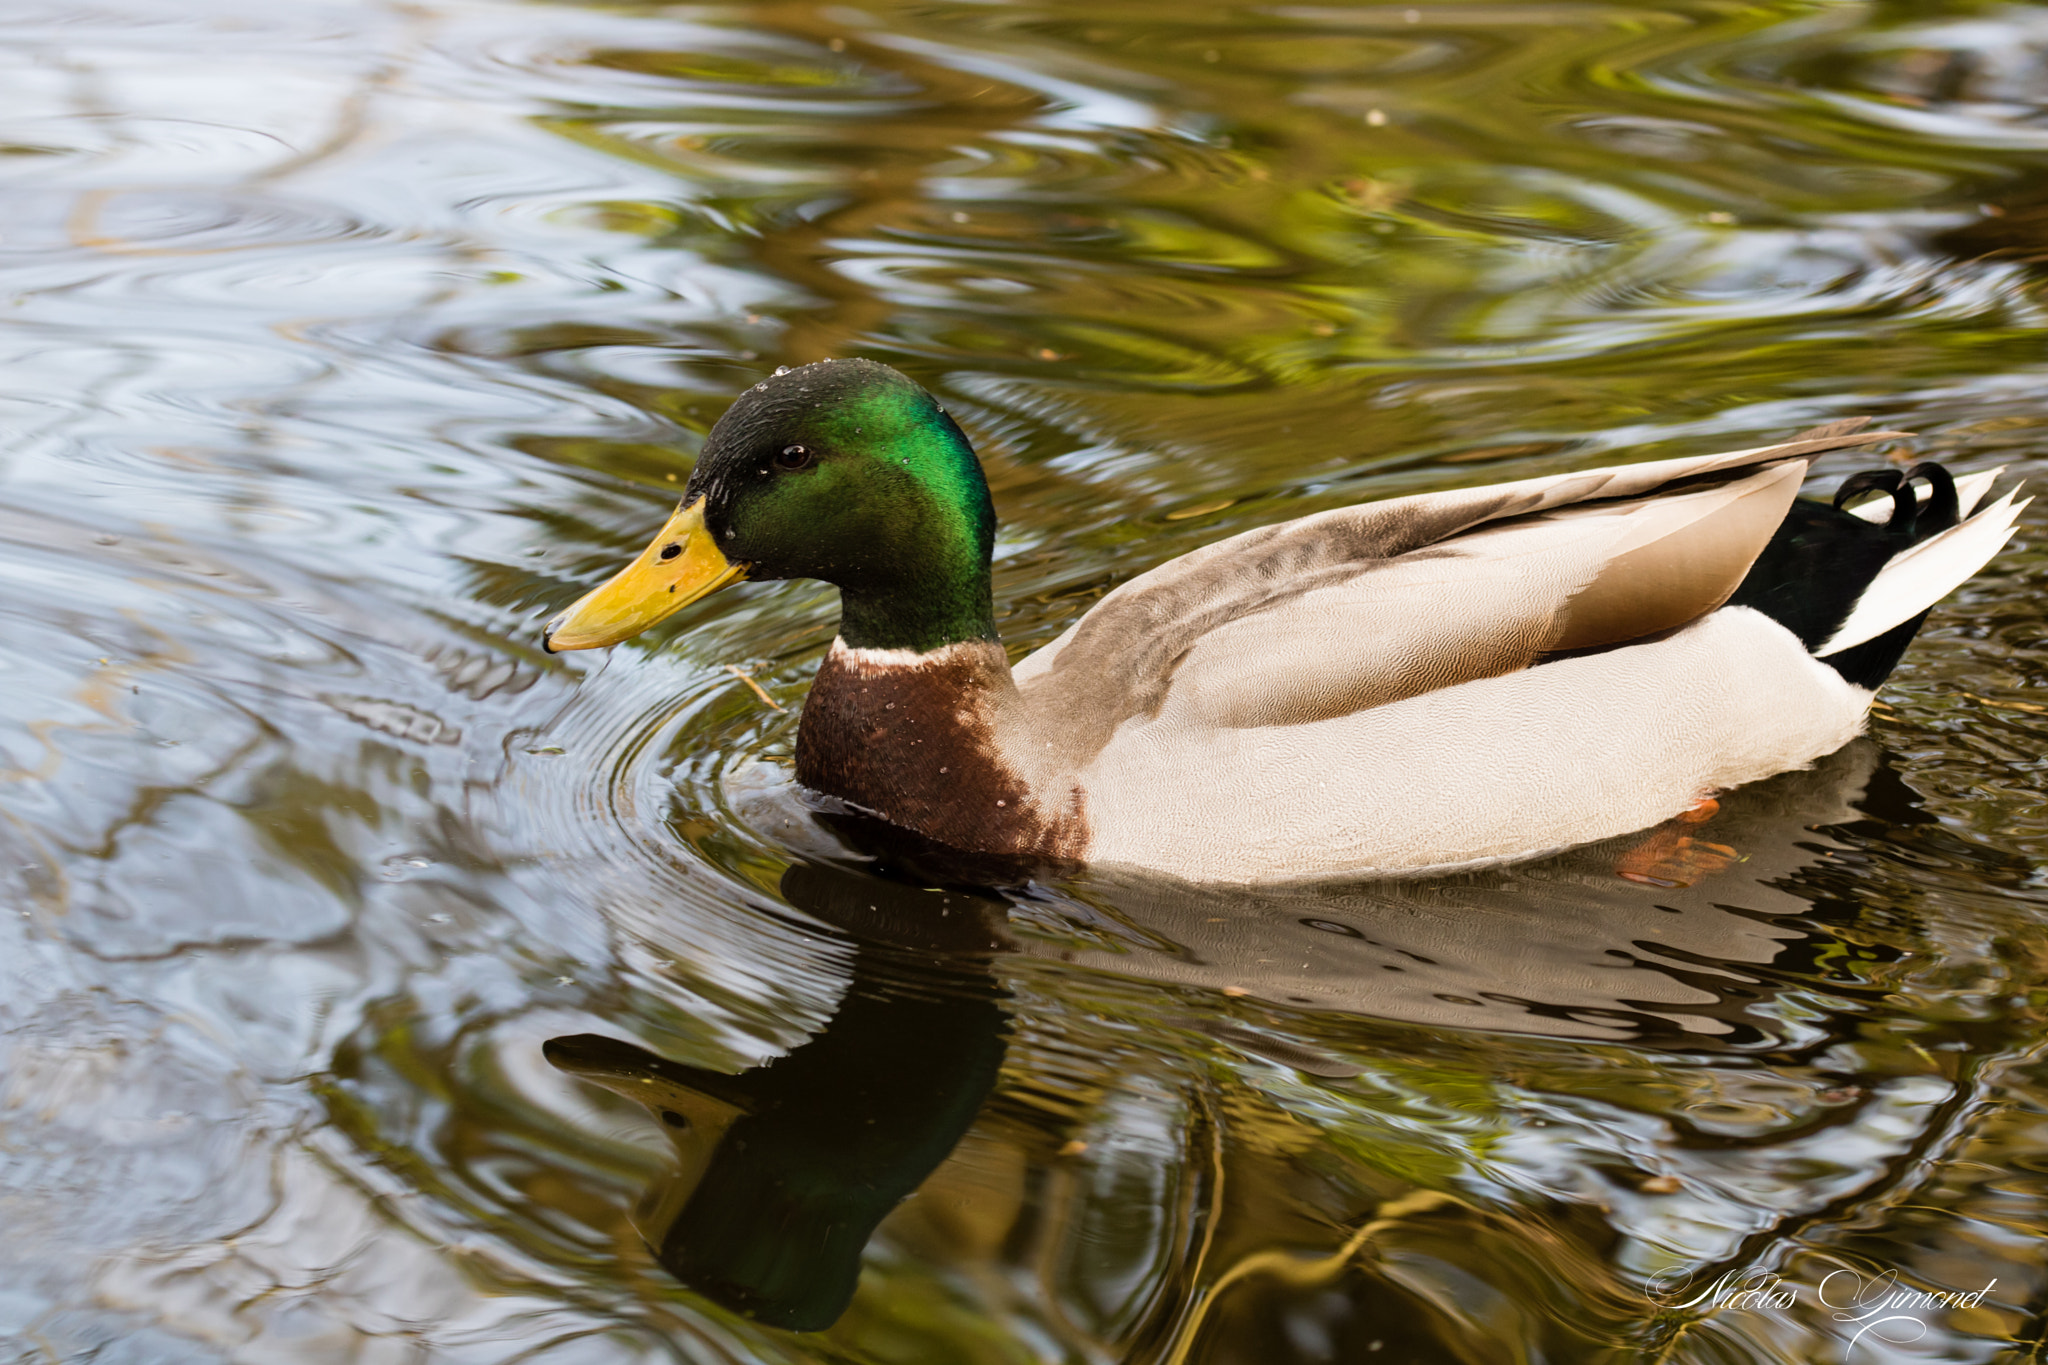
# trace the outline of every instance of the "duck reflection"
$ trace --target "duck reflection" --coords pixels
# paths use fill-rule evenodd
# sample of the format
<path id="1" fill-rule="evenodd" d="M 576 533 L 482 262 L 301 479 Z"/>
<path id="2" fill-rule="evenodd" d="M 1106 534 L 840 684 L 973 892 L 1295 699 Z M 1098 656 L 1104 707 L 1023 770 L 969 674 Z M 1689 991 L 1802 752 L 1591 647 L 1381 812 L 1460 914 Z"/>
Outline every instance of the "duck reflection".
<path id="1" fill-rule="evenodd" d="M 1813 767 L 1730 793 L 1710 820 L 1591 845 L 1537 863 L 1443 879 L 1336 887 L 1199 891 L 1146 879 L 1092 877 L 1071 885 L 1070 894 L 1092 912 L 1103 946 L 1063 955 L 1080 964 L 1246 996 L 1277 1005 L 1418 1024 L 1708 1047 L 1752 1046 L 1768 1037 L 1758 1007 L 1835 939 L 1817 930 L 1813 878 L 1851 847 L 1826 831 L 1867 818 L 1861 808 L 1877 802 L 1894 824 L 1926 821 L 1874 743 L 1862 739 Z"/>
<path id="2" fill-rule="evenodd" d="M 1775 1024 L 1758 1007 L 1791 985 L 1814 983 L 1813 959 L 1831 944 L 1812 878 L 1850 845 L 1829 831 L 1877 809 L 1893 825 L 1927 820 L 1866 741 L 1811 769 L 1731 794 L 1709 823 L 1578 850 L 1534 866 L 1431 882 L 1235 891 L 1101 875 L 999 895 L 958 885 L 969 871 L 940 851 L 891 845 L 879 860 L 848 867 L 843 844 L 787 869 L 780 890 L 791 904 L 853 938 L 852 984 L 822 1031 L 778 1060 L 736 1076 L 684 1066 L 631 1043 L 586 1034 L 550 1040 L 545 1055 L 557 1067 L 644 1105 L 673 1143 L 676 1167 L 642 1198 L 634 1222 L 662 1266 L 695 1291 L 766 1324 L 799 1330 L 828 1328 L 851 1302 L 866 1244 L 886 1215 L 945 1163 L 993 1094 L 1009 1036 L 998 963 L 1037 956 L 1178 988 L 1166 1011 L 1238 1051 L 1318 1076 L 1346 1076 L 1362 1070 L 1315 1038 L 1290 1038 L 1287 1020 L 1333 1013 L 1444 1028 L 1654 1041 L 1662 1048 L 1754 1046 Z M 1830 1036 L 1838 1027 L 1799 1010 L 1800 1028 Z M 1671 875 L 1633 881 L 1616 871 L 1648 867 Z M 841 838 L 866 843 L 858 825 L 833 821 Z"/>
<path id="3" fill-rule="evenodd" d="M 792 902 L 857 934 L 853 980 L 833 1018 L 815 1037 L 766 1065 L 735 1076 L 679 1064 L 635 1044 L 596 1035 L 559 1036 L 543 1046 L 553 1066 L 637 1102 L 660 1123 L 675 1151 L 676 1167 L 647 1191 L 634 1212 L 634 1224 L 660 1264 L 685 1285 L 762 1323 L 802 1331 L 822 1329 L 837 1319 L 854 1293 L 862 1251 L 878 1223 L 943 1161 L 961 1139 L 993 1086 L 1005 1052 L 1004 1016 L 987 955 L 1002 946 L 1000 903 L 800 865 L 785 873 L 782 890 Z"/>

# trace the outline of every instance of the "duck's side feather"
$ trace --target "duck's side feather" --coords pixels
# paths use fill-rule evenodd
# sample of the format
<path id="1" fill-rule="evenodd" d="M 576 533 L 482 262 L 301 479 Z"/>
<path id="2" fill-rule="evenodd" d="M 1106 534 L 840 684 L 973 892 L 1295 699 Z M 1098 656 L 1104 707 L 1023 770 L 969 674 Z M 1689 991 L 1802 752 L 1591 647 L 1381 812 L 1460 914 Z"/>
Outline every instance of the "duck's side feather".
<path id="1" fill-rule="evenodd" d="M 1679 813 L 1703 796 L 1809 763 L 1858 734 L 1871 696 L 1810 655 L 1797 637 L 1758 611 L 1727 606 L 1665 637 L 1434 691 L 1315 723 L 1245 727 L 1127 724 L 1080 774 L 1090 816 L 1089 862 L 1164 870 L 1192 880 L 1244 883 L 1435 872 L 1526 858 L 1655 824 Z"/>

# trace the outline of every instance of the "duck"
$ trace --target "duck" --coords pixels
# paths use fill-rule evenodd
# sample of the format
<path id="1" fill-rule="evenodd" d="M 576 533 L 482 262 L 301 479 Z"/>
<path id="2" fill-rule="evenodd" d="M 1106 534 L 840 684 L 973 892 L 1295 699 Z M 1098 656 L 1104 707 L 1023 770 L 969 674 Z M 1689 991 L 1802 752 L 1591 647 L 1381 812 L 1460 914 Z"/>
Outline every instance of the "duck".
<path id="1" fill-rule="evenodd" d="M 1815 762 L 1863 732 L 1873 699 L 1932 607 L 1989 562 L 2015 533 L 2016 489 L 1983 506 L 1998 470 L 1957 478 L 1937 462 L 1863 470 L 1825 500 L 1798 497 L 1816 456 L 1908 437 L 1851 418 L 1770 446 L 1597 468 L 1365 502 L 1246 531 L 1158 565 L 1115 587 L 1045 646 L 1011 664 L 995 625 L 991 567 L 997 517 L 972 443 L 933 394 L 892 367 L 867 359 L 833 359 L 779 371 L 741 394 L 710 431 L 673 514 L 639 556 L 542 627 L 549 652 L 607 647 L 740 580 L 815 579 L 840 589 L 841 622 L 802 707 L 795 749 L 795 781 L 828 802 L 966 854 L 1241 885 L 1431 875 L 1532 859 L 1711 809 L 1716 794 Z"/>

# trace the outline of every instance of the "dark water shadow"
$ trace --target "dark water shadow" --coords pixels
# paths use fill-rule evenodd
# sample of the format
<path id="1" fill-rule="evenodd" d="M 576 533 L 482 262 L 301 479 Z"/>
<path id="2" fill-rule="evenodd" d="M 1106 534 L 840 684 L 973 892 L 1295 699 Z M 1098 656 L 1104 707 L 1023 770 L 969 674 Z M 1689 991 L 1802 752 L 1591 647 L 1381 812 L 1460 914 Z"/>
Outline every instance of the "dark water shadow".
<path id="1" fill-rule="evenodd" d="M 763 1324 L 801 1331 L 825 1329 L 839 1318 L 855 1291 L 863 1250 L 879 1222 L 944 1160 L 967 1131 L 994 1084 L 1007 1047 L 1003 992 L 991 969 L 992 955 L 1006 947 L 1001 902 L 954 893 L 922 890 L 834 869 L 796 865 L 783 876 L 784 896 L 855 940 L 851 980 L 827 1026 L 783 1056 L 737 1076 L 677 1063 L 635 1044 L 590 1033 L 552 1038 L 543 1047 L 550 1064 L 644 1106 L 672 1143 L 677 1165 L 644 1192 L 632 1220 L 659 1263 L 684 1285 Z"/>

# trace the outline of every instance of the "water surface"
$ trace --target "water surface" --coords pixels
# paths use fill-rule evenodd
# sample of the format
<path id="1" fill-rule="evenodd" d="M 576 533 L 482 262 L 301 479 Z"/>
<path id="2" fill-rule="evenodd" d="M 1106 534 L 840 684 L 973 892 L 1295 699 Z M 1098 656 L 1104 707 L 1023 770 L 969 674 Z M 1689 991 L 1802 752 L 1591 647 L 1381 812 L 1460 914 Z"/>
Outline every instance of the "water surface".
<path id="1" fill-rule="evenodd" d="M 816 585 L 742 585 L 610 654 L 542 655 L 536 626 L 645 542 L 724 405 L 774 365 L 865 354 L 927 382 L 977 441 L 1001 517 L 997 612 L 1014 651 L 1043 644 L 1115 583 L 1228 533 L 1368 498 L 1765 441 L 1851 414 L 1922 434 L 1907 453 L 2039 479 L 2048 401 L 2048 8 L 1987 2 L 1164 4 L 1149 0 L 694 5 L 101 0 L 11 7 L 0 19 L 0 670 L 0 1360 L 27 1362 L 1754 1362 L 2035 1360 L 2048 1308 L 2048 1129 L 2044 632 L 2037 517 L 2000 561 L 1934 614 L 1862 741 L 1816 767 L 1737 794 L 1696 836 L 1742 861 L 1629 840 L 1456 881 L 1223 895 L 1100 875 L 997 894 L 948 887 L 817 822 L 788 778 L 797 709 L 836 615 Z M 1901 1288 L 1975 1297 L 1863 1333 L 1830 1308 L 1890 1274 Z M 718 1159 L 716 1189 L 787 1199 L 777 1225 L 690 1222 L 686 1172 Z M 1647 857 L 1682 886 L 1619 877 Z M 1825 457 L 1819 489 L 1867 457 Z"/>

